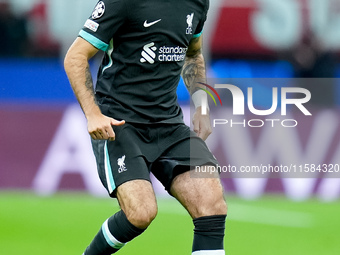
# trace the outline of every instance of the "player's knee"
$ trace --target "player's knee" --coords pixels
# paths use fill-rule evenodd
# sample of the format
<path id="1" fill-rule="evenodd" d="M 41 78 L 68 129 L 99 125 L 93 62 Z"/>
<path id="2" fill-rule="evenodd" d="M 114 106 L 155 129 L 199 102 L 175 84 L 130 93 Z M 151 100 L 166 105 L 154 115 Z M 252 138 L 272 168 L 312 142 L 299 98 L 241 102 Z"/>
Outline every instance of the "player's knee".
<path id="1" fill-rule="evenodd" d="M 195 217 L 201 217 L 215 215 L 227 215 L 227 205 L 224 199 L 223 198 L 219 198 L 217 199 L 213 199 L 205 202 L 200 205 L 197 211 L 197 214 L 193 216 Z"/>
<path id="2" fill-rule="evenodd" d="M 157 209 L 148 209 L 150 210 L 140 211 L 135 214 L 135 215 L 134 219 L 136 227 L 142 228 L 143 229 L 148 227 L 155 218 L 157 214 Z"/>
<path id="3" fill-rule="evenodd" d="M 127 212 L 127 217 L 130 222 L 135 226 L 139 228 L 144 229 L 148 227 L 155 218 L 157 214 L 157 205 L 150 205 L 148 206 L 139 206 L 138 209 Z"/>
<path id="4" fill-rule="evenodd" d="M 227 215 L 228 208 L 227 205 L 226 201 L 223 199 L 218 199 L 215 204 L 214 209 L 215 210 L 214 215 Z"/>

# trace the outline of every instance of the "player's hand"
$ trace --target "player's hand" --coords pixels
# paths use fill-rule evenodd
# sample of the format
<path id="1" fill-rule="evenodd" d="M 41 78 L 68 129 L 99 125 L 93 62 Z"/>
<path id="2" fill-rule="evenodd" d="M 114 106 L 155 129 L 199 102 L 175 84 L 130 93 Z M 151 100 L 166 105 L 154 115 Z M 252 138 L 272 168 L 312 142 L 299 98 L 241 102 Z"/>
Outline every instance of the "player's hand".
<path id="1" fill-rule="evenodd" d="M 212 132 L 212 130 L 210 120 L 209 113 L 206 115 L 202 115 L 201 112 L 201 107 L 199 107 L 197 108 L 192 120 L 194 132 L 196 132 L 199 137 L 205 141 Z"/>
<path id="2" fill-rule="evenodd" d="M 114 141 L 115 139 L 115 134 L 113 130 L 112 126 L 117 126 L 124 125 L 126 120 L 118 121 L 102 114 L 98 114 L 89 118 L 88 119 L 88 131 L 91 137 L 96 140 L 107 140 Z"/>

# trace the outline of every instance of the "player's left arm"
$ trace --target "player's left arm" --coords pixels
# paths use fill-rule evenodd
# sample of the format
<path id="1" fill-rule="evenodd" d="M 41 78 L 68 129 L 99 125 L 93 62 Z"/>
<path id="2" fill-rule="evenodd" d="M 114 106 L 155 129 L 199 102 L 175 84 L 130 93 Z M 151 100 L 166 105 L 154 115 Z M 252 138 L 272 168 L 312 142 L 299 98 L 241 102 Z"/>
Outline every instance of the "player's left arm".
<path id="1" fill-rule="evenodd" d="M 202 53 L 202 36 L 200 36 L 191 40 L 187 51 L 186 56 L 185 62 L 182 71 L 182 77 L 187 88 L 191 96 L 200 89 L 198 87 L 206 88 L 198 82 L 206 83 L 206 75 L 205 62 L 204 57 Z M 201 106 L 197 106 L 195 112 L 192 122 L 193 122 L 193 127 L 198 136 L 204 140 L 210 135 L 212 131 L 209 114 L 202 115 Z"/>

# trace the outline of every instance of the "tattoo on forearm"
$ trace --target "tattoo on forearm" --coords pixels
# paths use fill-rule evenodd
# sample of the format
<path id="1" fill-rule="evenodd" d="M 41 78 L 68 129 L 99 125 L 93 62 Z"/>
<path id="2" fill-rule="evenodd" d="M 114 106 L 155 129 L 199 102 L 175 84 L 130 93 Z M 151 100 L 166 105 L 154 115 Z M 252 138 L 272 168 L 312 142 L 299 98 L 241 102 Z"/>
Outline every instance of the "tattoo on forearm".
<path id="1" fill-rule="evenodd" d="M 198 82 L 206 83 L 206 78 L 205 63 L 204 58 L 202 54 L 202 37 L 193 38 L 190 42 L 186 56 L 185 62 L 183 66 L 182 73 L 182 77 L 187 88 L 190 94 L 192 94 L 200 87 L 205 87 L 202 85 L 198 85 Z"/>
<path id="2" fill-rule="evenodd" d="M 196 63 L 189 63 L 183 67 L 182 76 L 185 84 L 188 90 L 190 91 L 197 76 L 198 71 L 198 67 Z"/>
<path id="3" fill-rule="evenodd" d="M 182 71 L 182 77 L 187 88 L 190 93 L 191 94 L 195 92 L 197 88 L 196 83 L 196 82 L 200 81 L 201 82 L 205 82 L 206 78 L 205 73 L 205 65 L 203 56 L 200 53 L 199 55 L 192 57 L 187 57 L 187 58 Z"/>

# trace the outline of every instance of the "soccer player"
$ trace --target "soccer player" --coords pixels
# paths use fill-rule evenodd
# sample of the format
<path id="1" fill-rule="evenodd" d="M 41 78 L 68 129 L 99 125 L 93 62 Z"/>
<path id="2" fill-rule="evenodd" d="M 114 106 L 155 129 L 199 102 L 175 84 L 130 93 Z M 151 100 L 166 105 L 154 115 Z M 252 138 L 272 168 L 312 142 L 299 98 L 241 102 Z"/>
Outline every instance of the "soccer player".
<path id="1" fill-rule="evenodd" d="M 66 55 L 64 65 L 72 87 L 87 119 L 88 129 L 97 163 L 99 176 L 110 196 L 118 199 L 121 210 L 105 221 L 99 231 L 85 251 L 84 255 L 103 255 L 115 253 L 127 243 L 145 231 L 157 214 L 157 205 L 149 175 L 151 171 L 162 183 L 167 191 L 183 205 L 193 219 L 194 226 L 193 255 L 225 255 L 223 244 L 227 208 L 223 195 L 223 189 L 217 174 L 212 178 L 193 178 L 190 173 L 197 167 L 216 166 L 217 162 L 204 142 L 211 132 L 209 115 L 201 114 L 200 91 L 196 88 L 199 82 L 205 82 L 205 64 L 201 51 L 203 26 L 207 16 L 209 0 L 103 0 L 98 2 L 94 10 Z M 181 73 L 194 101 L 196 111 L 193 118 L 194 132 L 190 130 L 184 123 L 181 109 L 178 105 L 176 91 Z M 88 61 L 100 50 L 105 52 L 98 74 L 95 93 Z"/>

